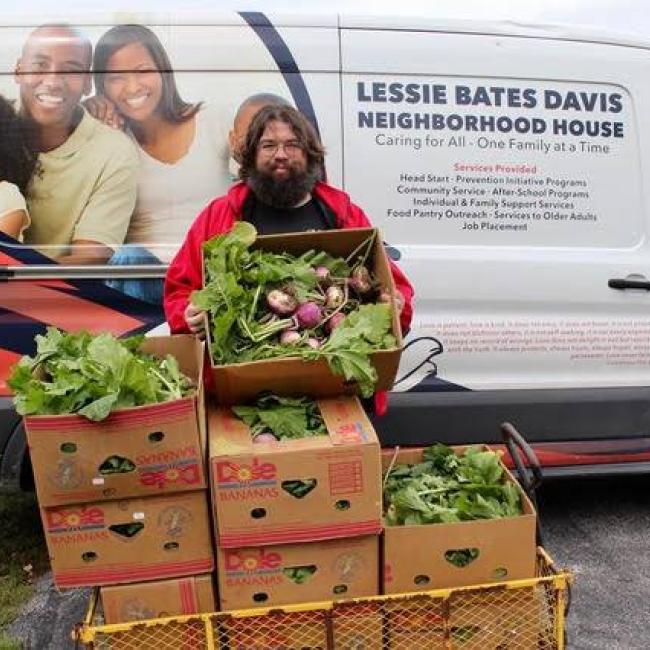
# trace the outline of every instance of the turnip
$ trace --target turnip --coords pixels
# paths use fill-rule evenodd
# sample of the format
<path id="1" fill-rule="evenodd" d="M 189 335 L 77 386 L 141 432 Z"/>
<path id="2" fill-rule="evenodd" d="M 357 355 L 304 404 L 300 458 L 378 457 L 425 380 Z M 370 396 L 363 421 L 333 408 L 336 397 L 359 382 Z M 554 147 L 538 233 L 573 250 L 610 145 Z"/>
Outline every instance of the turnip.
<path id="1" fill-rule="evenodd" d="M 284 330 L 280 336 L 280 343 L 283 345 L 296 345 L 300 342 L 302 338 L 300 334 L 296 331 L 292 330 Z"/>
<path id="2" fill-rule="evenodd" d="M 326 294 L 325 304 L 327 308 L 335 309 L 339 307 L 343 304 L 345 300 L 345 296 L 343 290 L 339 286 L 333 285 L 327 289 Z"/>
<path id="3" fill-rule="evenodd" d="M 295 313 L 295 316 L 302 327 L 307 328 L 315 327 L 320 321 L 322 317 L 321 309 L 315 302 L 305 302 L 300 305 Z"/>
<path id="4" fill-rule="evenodd" d="M 279 440 L 271 433 L 259 433 L 253 437 L 253 443 L 273 443 Z"/>
<path id="5" fill-rule="evenodd" d="M 330 272 L 328 268 L 323 266 L 315 267 L 315 272 L 319 282 L 324 283 L 328 282 L 330 278 Z"/>
<path id="6" fill-rule="evenodd" d="M 333 315 L 325 324 L 326 329 L 330 332 L 340 325 L 345 319 L 345 314 L 338 312 Z"/>
<path id="7" fill-rule="evenodd" d="M 309 337 L 306 342 L 306 343 L 309 347 L 313 349 L 317 349 L 321 346 L 322 342 L 318 339 L 313 337 Z"/>
<path id="8" fill-rule="evenodd" d="M 297 302 L 294 297 L 283 291 L 278 289 L 274 289 L 269 292 L 266 297 L 267 303 L 270 309 L 276 314 L 285 316 L 288 315 L 293 314 L 297 307 Z"/>
<path id="9" fill-rule="evenodd" d="M 372 288 L 371 276 L 368 270 L 365 266 L 358 266 L 353 271 L 349 280 L 349 284 L 358 294 L 363 295 L 370 292 Z"/>

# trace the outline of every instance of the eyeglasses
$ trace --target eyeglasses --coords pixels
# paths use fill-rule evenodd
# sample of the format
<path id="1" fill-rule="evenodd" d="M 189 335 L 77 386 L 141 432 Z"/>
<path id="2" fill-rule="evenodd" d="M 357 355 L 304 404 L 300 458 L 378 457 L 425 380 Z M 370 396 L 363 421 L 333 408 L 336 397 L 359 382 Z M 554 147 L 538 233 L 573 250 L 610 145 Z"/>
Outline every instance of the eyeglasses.
<path id="1" fill-rule="evenodd" d="M 292 157 L 297 155 L 304 150 L 303 145 L 296 141 L 292 141 L 281 143 L 267 141 L 263 141 L 258 146 L 259 152 L 266 157 L 271 157 L 277 154 L 277 153 L 281 147 L 287 156 Z"/>

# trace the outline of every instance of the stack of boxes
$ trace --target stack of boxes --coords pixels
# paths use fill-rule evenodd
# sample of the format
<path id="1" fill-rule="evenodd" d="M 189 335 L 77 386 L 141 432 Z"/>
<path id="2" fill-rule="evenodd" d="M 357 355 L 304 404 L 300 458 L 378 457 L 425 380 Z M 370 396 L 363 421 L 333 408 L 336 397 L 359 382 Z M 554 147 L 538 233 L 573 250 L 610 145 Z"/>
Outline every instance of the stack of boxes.
<path id="1" fill-rule="evenodd" d="M 353 394 L 356 388 L 332 373 L 324 360 L 309 363 L 295 357 L 211 368 L 216 399 L 208 414 L 210 478 L 215 528 L 219 601 L 223 610 L 367 596 L 379 594 L 379 536 L 381 529 L 381 462 L 379 441 L 359 401 Z M 229 406 L 245 403 L 266 390 L 279 395 L 308 396 L 316 398 L 327 429 L 326 436 L 254 444 L 247 425 L 235 416 Z M 340 257 L 346 257 L 374 233 L 369 229 L 261 237 L 255 245 L 269 251 L 300 254 L 310 249 L 323 250 Z M 378 389 L 391 387 L 399 362 L 399 348 L 377 352 L 372 358 L 379 375 Z M 395 291 L 389 266 L 380 238 L 375 234 L 375 244 L 370 257 L 373 272 L 385 287 Z M 393 319 L 393 330 L 399 346 L 401 340 L 397 313 Z"/>
<path id="2" fill-rule="evenodd" d="M 226 407 L 211 409 L 209 415 L 210 447 L 210 474 L 215 522 L 220 607 L 225 610 L 374 595 L 378 593 L 378 538 L 381 528 L 381 471 L 378 439 L 357 399 L 353 397 L 319 399 L 318 404 L 326 424 L 328 435 L 273 443 L 253 443 L 247 426 Z"/>
<path id="3" fill-rule="evenodd" d="M 210 574 L 214 567 L 205 474 L 205 416 L 202 377 L 203 346 L 190 336 L 150 338 L 142 345 L 145 351 L 162 357 L 169 353 L 178 360 L 181 370 L 197 384 L 194 395 L 178 400 L 115 411 L 101 422 L 93 422 L 76 415 L 25 417 L 25 425 L 43 524 L 55 582 L 59 588 L 117 585 L 104 590 L 108 601 L 107 622 L 131 619 L 137 611 L 158 614 L 163 610 L 170 614 L 192 613 L 193 606 L 214 608 L 211 580 L 200 577 Z M 132 584 L 165 579 L 165 583 L 146 585 Z M 148 601 L 139 597 L 146 592 L 155 594 Z M 158 597 L 167 593 L 167 602 Z"/>

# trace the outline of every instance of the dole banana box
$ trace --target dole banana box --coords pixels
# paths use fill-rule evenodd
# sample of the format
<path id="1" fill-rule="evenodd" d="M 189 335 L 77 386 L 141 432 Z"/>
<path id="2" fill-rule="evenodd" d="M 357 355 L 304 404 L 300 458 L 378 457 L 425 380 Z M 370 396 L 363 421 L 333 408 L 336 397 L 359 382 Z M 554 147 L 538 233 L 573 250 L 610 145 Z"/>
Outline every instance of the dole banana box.
<path id="1" fill-rule="evenodd" d="M 176 358 L 181 370 L 196 384 L 196 391 L 186 398 L 114 411 L 104 421 L 94 422 L 78 415 L 28 416 L 24 420 L 39 503 L 43 507 L 197 490 L 207 487 L 204 464 L 206 439 L 202 378 L 203 345 L 190 335 L 146 338 L 140 349 L 161 358 L 168 354 Z"/>
<path id="2" fill-rule="evenodd" d="M 247 425 L 227 407 L 210 407 L 208 411 L 212 501 L 216 524 L 217 545 L 224 549 L 262 545 L 304 542 L 379 533 L 381 529 L 381 465 L 378 439 L 358 399 L 352 396 L 317 400 L 327 429 L 327 435 L 291 440 L 254 443 Z"/>
<path id="3" fill-rule="evenodd" d="M 214 562 L 206 490 L 161 496 L 84 504 L 41 509 L 41 515 L 55 583 L 60 588 L 131 583 L 212 572 Z"/>
<path id="4" fill-rule="evenodd" d="M 504 480 L 515 484 L 519 493 L 523 510 L 521 516 L 421 525 L 385 526 L 383 536 L 384 569 L 383 574 L 383 593 L 390 594 L 492 583 L 535 577 L 536 564 L 536 513 L 533 505 L 510 472 L 503 466 Z M 401 449 L 396 453 L 387 449 L 381 454 L 384 470 L 403 464 L 415 464 L 422 461 L 423 449 Z M 453 447 L 455 453 L 461 454 L 466 447 Z M 466 560 L 459 567 L 457 559 L 460 555 Z"/>
<path id="5" fill-rule="evenodd" d="M 220 609 L 225 610 L 342 599 L 376 595 L 378 591 L 378 538 L 375 534 L 359 537 L 306 543 L 240 548 L 217 548 L 217 556 Z"/>
<path id="6" fill-rule="evenodd" d="M 195 576 L 115 586 L 101 587 L 100 594 L 105 623 L 109 624 L 200 613 L 209 613 L 216 610 L 212 575 L 207 574 Z"/>

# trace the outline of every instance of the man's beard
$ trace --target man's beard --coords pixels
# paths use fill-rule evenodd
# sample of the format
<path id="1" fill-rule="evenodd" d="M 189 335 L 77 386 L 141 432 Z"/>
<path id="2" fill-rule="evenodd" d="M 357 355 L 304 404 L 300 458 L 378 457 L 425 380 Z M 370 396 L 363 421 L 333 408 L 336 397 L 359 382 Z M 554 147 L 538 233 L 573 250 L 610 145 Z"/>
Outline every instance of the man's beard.
<path id="1" fill-rule="evenodd" d="M 272 174 L 260 170 L 256 168 L 251 171 L 247 180 L 248 185 L 259 201 L 275 208 L 291 208 L 296 206 L 310 194 L 320 175 L 315 165 L 303 171 L 289 166 L 289 176 L 281 179 L 275 179 Z"/>

